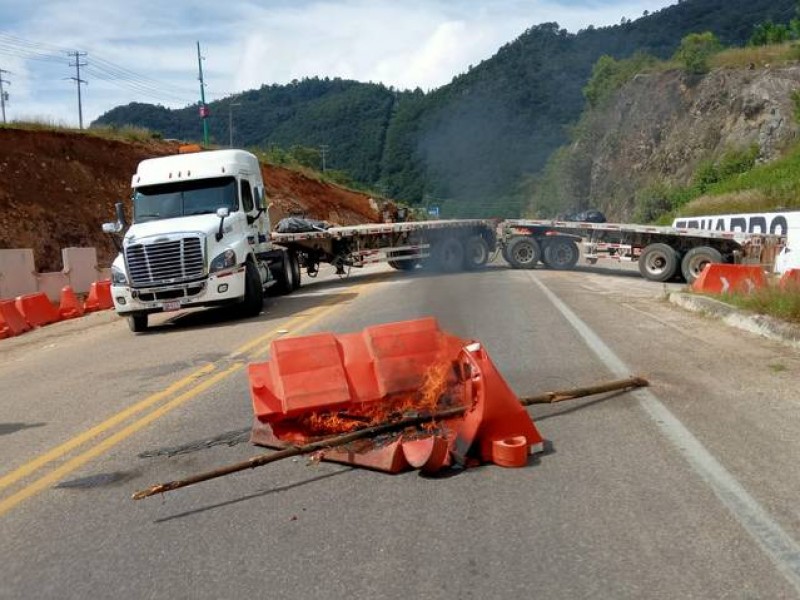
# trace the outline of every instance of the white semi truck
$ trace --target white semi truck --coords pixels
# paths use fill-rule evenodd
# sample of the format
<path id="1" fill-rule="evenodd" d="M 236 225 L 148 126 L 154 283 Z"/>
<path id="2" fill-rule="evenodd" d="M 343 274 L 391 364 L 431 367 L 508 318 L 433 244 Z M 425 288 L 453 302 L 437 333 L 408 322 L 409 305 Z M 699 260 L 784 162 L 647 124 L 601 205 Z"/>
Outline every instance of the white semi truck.
<path id="1" fill-rule="evenodd" d="M 373 224 L 309 229 L 290 233 L 272 232 L 258 158 L 243 150 L 219 150 L 174 155 L 141 161 L 132 180 L 133 222 L 127 225 L 122 203 L 117 204 L 117 222 L 103 224 L 104 232 L 125 235 L 116 241 L 120 252 L 112 265 L 112 295 L 117 313 L 128 318 L 131 331 L 140 332 L 147 328 L 149 314 L 195 307 L 238 304 L 244 317 L 257 315 L 262 309 L 265 290 L 269 288 L 279 293 L 290 293 L 301 285 L 301 266 L 313 277 L 321 263 L 331 263 L 339 273 L 371 263 L 386 262 L 398 270 L 408 270 L 420 265 L 446 272 L 484 267 L 496 245 L 496 220 L 463 220 Z"/>
<path id="2" fill-rule="evenodd" d="M 270 224 L 266 209 L 264 185 L 258 160 L 250 153 L 238 149 L 180 154 L 141 161 L 132 179 L 132 222 L 128 227 L 121 202 L 117 207 L 117 222 L 103 224 L 104 232 L 125 235 L 117 244 L 120 252 L 112 265 L 112 294 L 117 314 L 128 317 L 130 329 L 139 333 L 147 328 L 149 314 L 193 307 L 238 304 L 243 316 L 255 316 L 262 310 L 265 290 L 274 286 L 279 293 L 289 293 L 298 286 L 300 269 L 296 255 L 287 249 L 274 246 L 270 238 Z"/>

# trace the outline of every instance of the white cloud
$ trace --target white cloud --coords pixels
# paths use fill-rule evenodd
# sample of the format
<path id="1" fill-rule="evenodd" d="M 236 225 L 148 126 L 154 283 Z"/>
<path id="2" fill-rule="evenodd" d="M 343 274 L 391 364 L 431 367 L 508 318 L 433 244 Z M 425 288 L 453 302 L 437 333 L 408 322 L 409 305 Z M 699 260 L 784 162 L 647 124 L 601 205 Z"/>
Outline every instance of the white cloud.
<path id="1" fill-rule="evenodd" d="M 555 21 L 572 32 L 589 25 L 617 24 L 622 16 L 632 19 L 671 4 L 674 0 L 573 1 L 567 0 L 411 0 L 272 0 L 258 5 L 244 0 L 196 0 L 190 4 L 157 0 L 75 0 L 69 3 L 43 0 L 25 5 L 0 0 L 1 12 L 12 15 L 3 33 L 62 49 L 78 49 L 88 51 L 85 121 L 115 106 L 137 100 L 181 107 L 199 97 L 195 40 L 201 41 L 210 99 L 272 83 L 284 83 L 304 77 L 325 76 L 380 82 L 400 88 L 436 88 L 494 54 L 498 48 L 537 23 Z M 62 62 L 25 62 L 4 50 L 0 42 L 0 68 L 12 70 L 10 117 L 50 115 L 51 120 L 77 123 L 74 82 L 64 79 L 74 75 L 65 55 Z M 123 81 L 103 82 L 96 71 L 104 59 L 134 72 Z"/>

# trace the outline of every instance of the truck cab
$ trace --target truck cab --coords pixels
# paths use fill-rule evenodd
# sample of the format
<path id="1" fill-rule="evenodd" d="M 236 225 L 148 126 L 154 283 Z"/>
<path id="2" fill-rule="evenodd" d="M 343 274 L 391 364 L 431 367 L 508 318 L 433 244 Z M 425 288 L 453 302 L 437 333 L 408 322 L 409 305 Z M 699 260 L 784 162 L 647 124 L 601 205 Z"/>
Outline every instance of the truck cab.
<path id="1" fill-rule="evenodd" d="M 112 294 L 117 314 L 128 317 L 131 331 L 145 331 L 149 314 L 193 307 L 238 304 L 244 316 L 255 316 L 262 310 L 265 289 L 277 284 L 292 289 L 293 281 L 286 281 L 288 272 L 295 272 L 285 250 L 273 248 L 269 237 L 270 225 L 265 203 L 265 192 L 259 163 L 255 155 L 241 150 L 218 150 L 148 159 L 141 162 L 132 178 L 132 222 L 128 227 L 119 204 L 117 222 L 103 225 L 104 232 L 125 234 L 118 245 L 120 253 L 112 264 Z"/>

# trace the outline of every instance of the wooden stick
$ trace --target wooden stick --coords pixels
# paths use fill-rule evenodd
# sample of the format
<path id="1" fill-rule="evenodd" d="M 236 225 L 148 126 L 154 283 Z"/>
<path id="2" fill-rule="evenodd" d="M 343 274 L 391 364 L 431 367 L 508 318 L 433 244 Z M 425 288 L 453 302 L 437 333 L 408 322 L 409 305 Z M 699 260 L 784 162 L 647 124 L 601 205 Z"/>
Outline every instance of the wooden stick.
<path id="1" fill-rule="evenodd" d="M 443 420 L 463 415 L 465 407 L 455 407 L 435 413 L 404 418 L 394 422 L 368 427 L 344 434 L 330 437 L 299 446 L 291 446 L 275 452 L 256 456 L 241 462 L 179 480 L 154 485 L 149 488 L 134 493 L 132 499 L 138 500 L 237 472 L 262 466 L 288 458 L 345 445 L 361 439 L 373 438 L 385 433 L 393 432 L 437 420 Z M 641 378 L 632 378 L 571 390 L 552 392 L 521 399 L 523 406 L 546 403 L 554 403 L 586 396 L 647 386 L 648 382 Z"/>
<path id="2" fill-rule="evenodd" d="M 649 386 L 649 382 L 643 378 L 635 377 L 627 379 L 614 381 L 602 384 L 569 390 L 543 393 L 545 394 L 520 399 L 521 404 L 528 406 L 535 404 L 550 404 L 581 397 L 632 388 L 645 387 Z"/>

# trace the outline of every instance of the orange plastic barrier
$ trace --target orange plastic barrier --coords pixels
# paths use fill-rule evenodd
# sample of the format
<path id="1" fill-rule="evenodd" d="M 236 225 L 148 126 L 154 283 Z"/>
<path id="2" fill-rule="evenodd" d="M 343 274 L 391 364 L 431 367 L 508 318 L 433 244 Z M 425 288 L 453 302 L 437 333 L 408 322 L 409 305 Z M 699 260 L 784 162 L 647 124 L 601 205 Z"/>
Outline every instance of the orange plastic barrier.
<path id="1" fill-rule="evenodd" d="M 84 307 L 85 312 L 92 312 L 101 310 L 105 310 L 113 308 L 113 301 L 111 293 L 111 280 L 103 280 L 92 283 Z"/>
<path id="2" fill-rule="evenodd" d="M 779 283 L 780 287 L 785 290 L 790 289 L 800 291 L 800 269 L 788 269 L 782 276 Z"/>
<path id="3" fill-rule="evenodd" d="M 334 449 L 324 452 L 322 458 L 391 472 L 417 468 L 430 473 L 457 462 L 465 467 L 480 461 L 513 466 L 525 466 L 530 449 L 541 450 L 544 441 L 527 413 L 479 343 L 470 343 L 441 331 L 433 318 L 372 326 L 358 333 L 339 335 L 328 333 L 275 340 L 271 346 L 271 361 L 249 365 L 249 378 L 255 419 L 251 439 L 256 444 L 272 447 L 303 443 L 320 436 L 344 432 L 368 422 L 382 423 L 399 414 L 435 412 L 451 406 L 465 406 L 465 415 L 434 424 L 430 429 L 400 435 L 359 449 Z"/>
<path id="4" fill-rule="evenodd" d="M 61 296 L 59 310 L 60 319 L 70 319 L 82 316 L 84 312 L 83 308 L 71 286 L 64 286 L 61 291 Z"/>
<path id="5" fill-rule="evenodd" d="M 18 335 L 27 331 L 31 328 L 23 316 L 17 309 L 13 300 L 0 300 L 0 330 L 6 331 L 8 337 Z"/>
<path id="6" fill-rule="evenodd" d="M 58 311 L 43 292 L 31 294 L 17 297 L 15 305 L 19 312 L 31 326 L 38 327 L 59 321 L 60 317 Z"/>
<path id="7" fill-rule="evenodd" d="M 736 292 L 750 293 L 756 289 L 766 287 L 767 283 L 763 269 L 757 265 L 741 265 L 714 263 L 708 263 L 692 285 L 694 291 L 703 293 L 720 294 Z"/>

